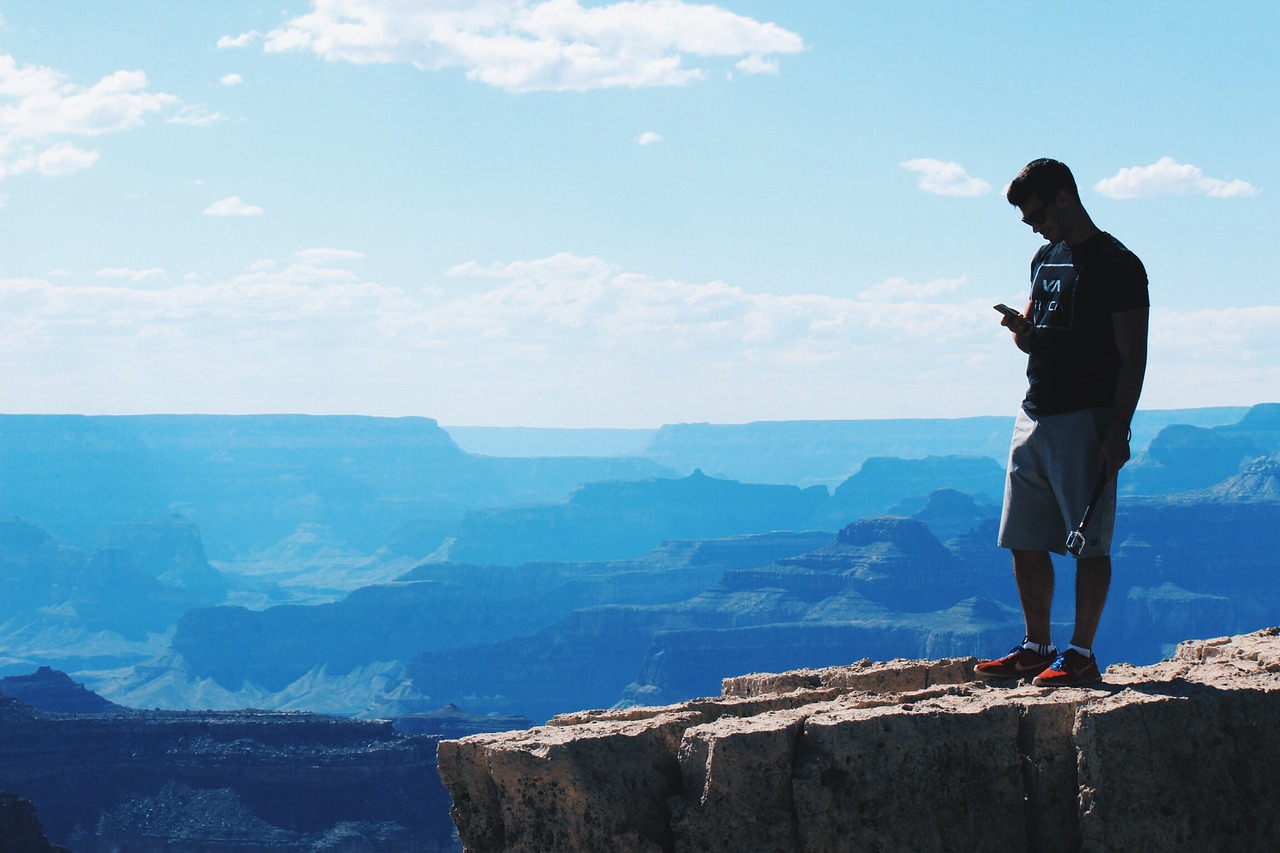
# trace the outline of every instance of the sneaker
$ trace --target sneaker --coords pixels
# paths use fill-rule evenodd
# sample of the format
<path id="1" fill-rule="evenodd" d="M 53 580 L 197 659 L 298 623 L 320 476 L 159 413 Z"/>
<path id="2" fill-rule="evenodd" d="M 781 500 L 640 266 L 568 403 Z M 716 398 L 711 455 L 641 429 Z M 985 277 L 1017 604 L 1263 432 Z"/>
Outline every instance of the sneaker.
<path id="1" fill-rule="evenodd" d="M 1068 649 L 1059 656 L 1048 669 L 1044 670 L 1032 683 L 1037 686 L 1050 687 L 1077 686 L 1100 682 L 1102 678 L 1095 657 L 1086 657 L 1073 649 Z"/>
<path id="2" fill-rule="evenodd" d="M 981 678 L 992 679 L 1032 678 L 1039 675 L 1054 663 L 1057 651 L 1051 647 L 1051 654 L 1043 655 L 1020 644 L 1012 649 L 1007 655 L 999 659 L 980 663 L 975 668 L 975 675 Z"/>

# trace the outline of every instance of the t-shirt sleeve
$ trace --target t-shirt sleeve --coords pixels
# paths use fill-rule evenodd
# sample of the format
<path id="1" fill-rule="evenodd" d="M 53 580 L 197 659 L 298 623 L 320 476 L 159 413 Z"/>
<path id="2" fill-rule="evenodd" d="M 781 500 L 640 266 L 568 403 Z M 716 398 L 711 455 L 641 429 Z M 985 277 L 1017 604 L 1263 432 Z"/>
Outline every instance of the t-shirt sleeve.
<path id="1" fill-rule="evenodd" d="M 1118 313 L 1150 307 L 1148 279 L 1144 266 L 1139 258 L 1129 250 L 1122 250 L 1118 255 L 1112 268 L 1110 279 L 1105 291 L 1109 295 L 1108 306 L 1110 313 Z"/>

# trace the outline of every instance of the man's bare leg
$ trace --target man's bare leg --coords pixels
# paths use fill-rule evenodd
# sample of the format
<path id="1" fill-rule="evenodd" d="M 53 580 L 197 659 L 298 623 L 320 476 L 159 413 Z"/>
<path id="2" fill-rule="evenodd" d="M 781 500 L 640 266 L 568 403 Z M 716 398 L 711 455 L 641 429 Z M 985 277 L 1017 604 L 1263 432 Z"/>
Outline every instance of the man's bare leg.
<path id="1" fill-rule="evenodd" d="M 1054 589 L 1054 567 L 1048 552 L 1036 551 L 1012 550 L 1014 574 L 1024 615 L 1026 634 L 1031 642 L 1048 645 L 1051 641 L 1050 615 Z"/>
<path id="2" fill-rule="evenodd" d="M 1074 632 L 1071 643 L 1080 648 L 1091 649 L 1108 594 L 1112 571 L 1110 556 L 1078 559 L 1076 569 L 1076 610 Z"/>

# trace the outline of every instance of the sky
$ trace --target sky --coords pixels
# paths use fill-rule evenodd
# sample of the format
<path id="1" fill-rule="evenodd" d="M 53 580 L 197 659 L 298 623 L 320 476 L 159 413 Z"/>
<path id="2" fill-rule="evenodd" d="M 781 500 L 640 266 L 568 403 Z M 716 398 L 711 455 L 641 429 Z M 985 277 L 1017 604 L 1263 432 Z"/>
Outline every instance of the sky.
<path id="1" fill-rule="evenodd" d="M 652 428 L 666 423 L 1012 415 L 1025 389 L 1024 365 L 991 304 L 1025 304 L 1031 257 L 1040 243 L 1002 193 L 1027 161 L 1047 155 L 1071 165 L 1092 219 L 1138 254 L 1149 270 L 1152 318 L 1145 410 L 1280 401 L 1280 301 L 1271 229 L 1280 219 L 1280 62 L 1280 3 L 1112 3 L 607 0 L 217 0 L 0 0 L 0 411 L 8 413 L 296 413 L 431 417 L 445 425 Z"/>

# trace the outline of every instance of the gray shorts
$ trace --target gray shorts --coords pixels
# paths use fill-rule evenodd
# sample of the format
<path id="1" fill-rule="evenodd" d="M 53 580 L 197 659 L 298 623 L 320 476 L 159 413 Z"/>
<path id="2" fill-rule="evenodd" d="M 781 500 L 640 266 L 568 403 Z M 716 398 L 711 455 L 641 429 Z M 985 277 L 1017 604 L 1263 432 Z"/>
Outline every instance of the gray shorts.
<path id="1" fill-rule="evenodd" d="M 1065 545 L 1068 534 L 1077 527 L 1090 499 L 1100 467 L 1099 453 L 1108 428 L 1107 412 L 1098 408 L 1055 415 L 1032 415 L 1020 409 L 1011 442 L 998 544 L 1007 549 L 1067 553 Z M 1085 532 L 1086 544 L 1079 557 L 1109 556 L 1115 522 L 1116 484 L 1114 479 L 1105 487 Z"/>

